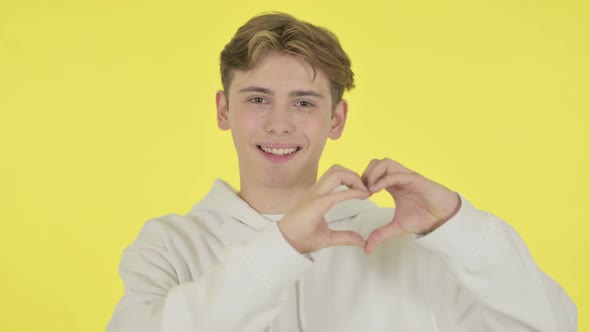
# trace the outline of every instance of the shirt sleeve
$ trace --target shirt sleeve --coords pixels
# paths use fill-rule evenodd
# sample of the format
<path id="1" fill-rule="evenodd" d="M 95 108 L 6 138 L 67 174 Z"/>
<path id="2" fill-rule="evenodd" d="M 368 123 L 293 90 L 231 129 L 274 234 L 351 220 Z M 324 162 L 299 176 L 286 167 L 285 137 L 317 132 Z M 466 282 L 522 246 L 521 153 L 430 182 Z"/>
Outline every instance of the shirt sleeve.
<path id="1" fill-rule="evenodd" d="M 496 331 L 548 331 L 573 332 L 577 330 L 577 307 L 559 285 L 539 269 L 522 240 L 513 228 L 498 218 L 486 212 L 476 209 L 461 196 L 462 206 L 457 215 L 428 235 L 418 238 L 417 242 L 430 250 L 436 258 L 429 260 L 429 291 L 437 326 L 441 332 L 448 332 L 461 330 Z"/>
<path id="2" fill-rule="evenodd" d="M 299 277 L 312 263 L 293 249 L 283 237 L 276 223 L 272 223 L 253 240 L 225 248 L 221 262 L 215 266 L 195 276 L 191 282 L 179 283 L 173 266 L 173 260 L 178 258 L 171 257 L 162 240 L 162 227 L 157 223 L 148 222 L 135 242 L 124 251 L 119 269 L 119 273 L 124 284 L 124 295 L 116 307 L 111 320 L 108 325 L 107 332 L 155 332 L 159 331 L 174 332 L 225 331 L 265 331 L 279 312 L 286 299 L 288 286 L 293 286 Z"/>

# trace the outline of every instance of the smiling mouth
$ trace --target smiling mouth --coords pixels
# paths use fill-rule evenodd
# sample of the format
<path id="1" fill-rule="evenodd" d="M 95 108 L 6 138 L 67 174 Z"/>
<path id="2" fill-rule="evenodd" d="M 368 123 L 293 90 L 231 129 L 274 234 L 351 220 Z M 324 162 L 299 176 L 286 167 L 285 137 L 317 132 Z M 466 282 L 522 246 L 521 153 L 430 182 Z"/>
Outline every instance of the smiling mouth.
<path id="1" fill-rule="evenodd" d="M 258 149 L 266 153 L 267 153 L 278 156 L 289 155 L 297 152 L 301 150 L 301 147 L 283 148 L 275 148 L 265 147 L 260 145 L 256 145 Z"/>

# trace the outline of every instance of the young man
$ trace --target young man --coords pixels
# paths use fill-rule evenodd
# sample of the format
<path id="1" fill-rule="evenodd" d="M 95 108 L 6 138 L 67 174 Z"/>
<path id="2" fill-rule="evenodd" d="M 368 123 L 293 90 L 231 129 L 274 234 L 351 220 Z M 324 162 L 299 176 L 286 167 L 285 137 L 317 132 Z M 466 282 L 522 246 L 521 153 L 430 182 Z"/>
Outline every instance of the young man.
<path id="1" fill-rule="evenodd" d="M 347 102 L 341 98 L 344 90 L 354 87 L 350 61 L 332 33 L 284 14 L 269 14 L 255 17 L 240 28 L 221 54 L 221 72 L 224 89 L 216 95 L 219 128 L 231 131 L 239 159 L 240 189 L 238 193 L 218 179 L 208 195 L 185 216 L 171 215 L 149 221 L 135 242 L 124 251 L 119 271 L 126 291 L 115 311 L 107 331 L 193 331 L 453 331 L 576 331 L 577 309 L 564 291 L 538 268 L 515 231 L 493 215 L 475 209 L 463 197 L 389 159 L 371 161 L 362 175 L 335 165 L 318 179 L 318 164 L 327 138 L 339 139 L 347 119 Z M 390 193 L 396 202 L 397 210 L 379 208 L 366 199 L 383 189 Z"/>

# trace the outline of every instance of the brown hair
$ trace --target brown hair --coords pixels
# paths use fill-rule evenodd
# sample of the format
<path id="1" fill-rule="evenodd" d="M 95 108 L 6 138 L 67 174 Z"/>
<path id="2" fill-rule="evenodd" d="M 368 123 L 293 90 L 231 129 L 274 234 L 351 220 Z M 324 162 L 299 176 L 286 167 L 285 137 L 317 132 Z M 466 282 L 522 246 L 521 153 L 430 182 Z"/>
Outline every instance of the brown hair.
<path id="1" fill-rule="evenodd" d="M 228 89 L 235 70 L 246 71 L 255 67 L 262 58 L 270 51 L 276 51 L 301 57 L 312 66 L 315 75 L 318 69 L 327 75 L 331 83 L 331 92 L 334 105 L 341 100 L 344 90 L 351 90 L 354 86 L 354 74 L 351 69 L 351 63 L 349 58 L 342 48 L 336 36 L 325 28 L 315 26 L 309 23 L 301 21 L 288 14 L 273 12 L 253 17 L 246 24 L 239 28 L 234 36 L 221 53 L 220 60 L 221 78 L 224 89 Z"/>

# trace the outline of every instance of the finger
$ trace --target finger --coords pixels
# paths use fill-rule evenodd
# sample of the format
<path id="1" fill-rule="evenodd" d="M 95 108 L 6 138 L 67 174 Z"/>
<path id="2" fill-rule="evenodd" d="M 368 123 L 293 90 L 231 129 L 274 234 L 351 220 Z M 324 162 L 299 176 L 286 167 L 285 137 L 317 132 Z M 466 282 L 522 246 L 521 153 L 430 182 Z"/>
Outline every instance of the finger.
<path id="1" fill-rule="evenodd" d="M 396 222 L 392 222 L 373 231 L 369 236 L 366 242 L 365 253 L 370 254 L 378 246 L 385 241 L 394 237 L 407 233 L 400 224 Z"/>
<path id="2" fill-rule="evenodd" d="M 415 180 L 417 175 L 414 173 L 401 173 L 391 173 L 386 175 L 381 178 L 375 183 L 374 183 L 369 186 L 369 190 L 374 193 L 383 190 L 384 188 L 395 187 L 404 187 L 409 185 Z"/>
<path id="3" fill-rule="evenodd" d="M 374 159 L 372 159 L 367 166 L 361 177 L 362 180 L 364 184 L 368 186 L 368 174 L 372 174 L 372 170 L 376 164 L 378 164 L 380 160 Z"/>
<path id="4" fill-rule="evenodd" d="M 370 196 L 370 192 L 364 190 L 350 189 L 348 190 L 332 192 L 321 197 L 316 200 L 320 206 L 321 212 L 325 213 L 327 211 L 335 204 L 344 201 L 352 199 L 366 199 Z"/>
<path id="5" fill-rule="evenodd" d="M 368 189 L 362 181 L 358 174 L 353 171 L 337 165 L 335 165 L 328 171 L 322 176 L 316 185 L 316 192 L 319 194 L 323 194 L 331 192 L 339 186 L 341 185 L 345 185 L 351 189 L 354 189 L 364 191 L 368 191 Z"/>
<path id="6" fill-rule="evenodd" d="M 367 174 L 367 179 L 366 183 L 367 187 L 371 187 L 383 177 L 390 173 L 413 173 L 413 172 L 397 162 L 387 158 L 386 158 L 377 163 L 376 163 L 372 169 Z"/>
<path id="7" fill-rule="evenodd" d="M 363 237 L 359 233 L 352 231 L 330 231 L 329 235 L 329 239 L 324 248 L 333 246 L 352 245 L 358 246 L 364 248 L 366 243 Z"/>
<path id="8" fill-rule="evenodd" d="M 388 158 L 384 158 L 384 162 L 388 163 L 387 164 L 388 170 L 392 172 L 403 172 L 412 173 L 413 171 L 409 169 L 400 163 L 394 160 L 392 160 Z"/>
<path id="9" fill-rule="evenodd" d="M 365 182 L 366 186 L 370 188 L 372 185 L 385 175 L 387 174 L 387 160 L 383 159 L 384 160 L 379 160 L 373 163 L 370 168 L 366 170 L 364 175 L 365 177 Z"/>

